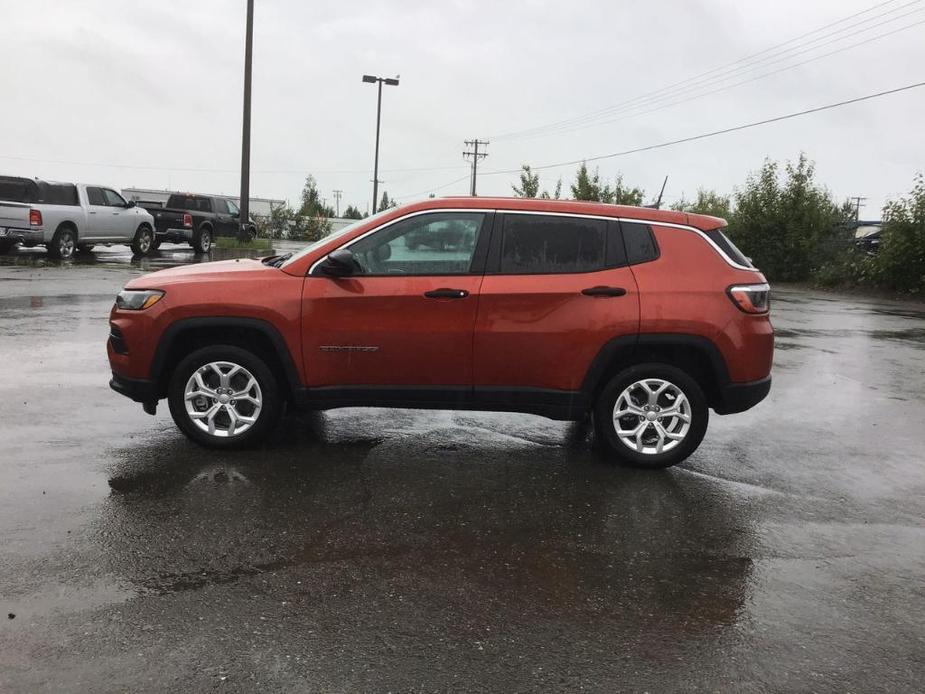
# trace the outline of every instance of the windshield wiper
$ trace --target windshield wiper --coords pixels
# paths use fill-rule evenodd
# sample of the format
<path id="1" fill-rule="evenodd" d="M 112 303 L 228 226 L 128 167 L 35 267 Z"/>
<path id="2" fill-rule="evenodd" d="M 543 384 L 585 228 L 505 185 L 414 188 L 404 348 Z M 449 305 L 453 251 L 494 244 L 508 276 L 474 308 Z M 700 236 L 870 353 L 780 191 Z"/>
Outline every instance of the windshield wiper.
<path id="1" fill-rule="evenodd" d="M 269 256 L 261 259 L 261 262 L 266 265 L 271 265 L 278 268 L 287 260 L 292 256 L 291 252 L 285 254 Z"/>

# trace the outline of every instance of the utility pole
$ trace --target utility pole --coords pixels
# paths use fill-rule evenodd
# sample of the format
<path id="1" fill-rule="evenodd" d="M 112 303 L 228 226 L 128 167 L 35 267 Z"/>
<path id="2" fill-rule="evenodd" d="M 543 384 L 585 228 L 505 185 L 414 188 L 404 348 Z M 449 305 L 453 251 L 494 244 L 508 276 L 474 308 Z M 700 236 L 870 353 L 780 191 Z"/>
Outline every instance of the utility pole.
<path id="1" fill-rule="evenodd" d="M 247 239 L 246 231 L 249 218 L 249 184 L 250 162 L 251 107 L 253 14 L 254 4 L 253 0 L 247 0 L 244 73 L 244 80 L 242 138 L 241 179 L 239 206 L 239 221 L 238 238 L 243 241 Z"/>
<path id="2" fill-rule="evenodd" d="M 470 196 L 476 196 L 476 184 L 478 161 L 488 156 L 487 152 L 479 151 L 480 146 L 488 147 L 489 141 L 483 141 L 476 139 L 463 141 L 468 149 L 463 152 L 464 159 L 471 157 L 472 161 L 472 168 L 470 190 Z"/>
<path id="3" fill-rule="evenodd" d="M 336 201 L 336 215 L 339 219 L 340 215 L 340 202 L 343 192 L 344 191 L 336 189 L 332 192 Z"/>
<path id="4" fill-rule="evenodd" d="M 848 199 L 855 201 L 855 221 L 859 223 L 859 213 L 862 206 L 862 202 L 867 200 L 867 197 L 855 196 Z"/>

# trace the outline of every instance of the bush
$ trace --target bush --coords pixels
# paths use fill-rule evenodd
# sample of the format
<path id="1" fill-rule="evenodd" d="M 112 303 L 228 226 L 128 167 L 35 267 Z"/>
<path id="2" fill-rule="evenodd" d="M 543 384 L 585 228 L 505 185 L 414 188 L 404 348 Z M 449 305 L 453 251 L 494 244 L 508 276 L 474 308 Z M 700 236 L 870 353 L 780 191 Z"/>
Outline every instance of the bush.
<path id="1" fill-rule="evenodd" d="M 869 271 L 872 282 L 882 287 L 905 292 L 925 292 L 925 180 L 920 172 L 915 178 L 914 186 L 909 196 L 886 204 L 883 216 L 884 225 L 878 253 L 871 259 Z"/>
<path id="2" fill-rule="evenodd" d="M 852 214 L 848 205 L 837 205 L 828 190 L 814 182 L 814 166 L 802 153 L 796 163 L 788 162 L 782 178 L 777 163 L 767 159 L 759 173 L 749 175 L 744 188 L 735 192 L 735 209 L 730 218 L 729 234 L 738 247 L 772 280 L 800 281 L 809 279 L 815 270 L 832 258 L 833 248 L 843 248 L 850 236 L 848 224 Z"/>

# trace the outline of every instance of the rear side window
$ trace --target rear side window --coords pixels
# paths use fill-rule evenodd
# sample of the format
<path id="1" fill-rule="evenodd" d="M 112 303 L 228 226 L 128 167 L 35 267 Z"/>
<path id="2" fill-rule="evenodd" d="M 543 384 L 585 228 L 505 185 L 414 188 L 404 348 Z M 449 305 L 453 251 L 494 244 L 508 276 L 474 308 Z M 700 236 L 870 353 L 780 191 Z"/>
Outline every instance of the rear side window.
<path id="1" fill-rule="evenodd" d="M 607 224 L 604 220 L 544 215 L 505 214 L 503 222 L 500 267 L 501 274 L 535 274 L 588 272 L 605 268 L 605 241 Z"/>
<path id="2" fill-rule="evenodd" d="M 704 232 L 731 260 L 740 265 L 751 268 L 754 267 L 750 261 L 723 232 L 721 228 L 716 228 Z"/>
<path id="3" fill-rule="evenodd" d="M 62 183 L 53 183 L 39 182 L 37 185 L 40 192 L 40 202 L 57 205 L 78 205 L 79 203 L 76 186 L 72 184 Z"/>
<path id="4" fill-rule="evenodd" d="M 87 190 L 88 201 L 90 205 L 104 206 L 106 204 L 103 195 L 101 188 L 97 187 L 88 187 Z"/>
<path id="5" fill-rule="evenodd" d="M 166 207 L 170 208 L 187 210 L 191 211 L 212 212 L 211 200 L 208 198 L 189 195 L 170 195 Z"/>
<path id="6" fill-rule="evenodd" d="M 659 252 L 651 227 L 647 224 L 621 222 L 620 225 L 623 235 L 628 264 L 637 264 L 647 262 L 658 258 Z"/>

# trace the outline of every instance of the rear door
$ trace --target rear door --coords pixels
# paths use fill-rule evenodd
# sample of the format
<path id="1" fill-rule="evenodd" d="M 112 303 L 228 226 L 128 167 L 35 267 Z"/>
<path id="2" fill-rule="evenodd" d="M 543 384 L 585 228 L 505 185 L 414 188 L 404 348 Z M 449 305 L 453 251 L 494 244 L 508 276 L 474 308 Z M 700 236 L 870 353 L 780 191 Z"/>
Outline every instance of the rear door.
<path id="1" fill-rule="evenodd" d="M 79 237 L 81 241 L 86 240 L 101 241 L 111 239 L 111 210 L 104 197 L 102 188 L 98 186 L 86 186 L 87 204 L 87 227 L 79 230 Z"/>
<path id="2" fill-rule="evenodd" d="M 399 397 L 426 397 L 429 389 L 437 398 L 468 397 L 472 382 L 472 338 L 492 213 L 476 211 L 435 211 L 409 216 L 390 223 L 348 244 L 360 267 L 356 274 L 341 279 L 318 274 L 317 266 L 303 284 L 303 361 L 310 387 L 376 386 Z M 363 388 L 362 393 L 376 395 L 372 389 Z"/>
<path id="3" fill-rule="evenodd" d="M 553 391 L 579 391 L 592 360 L 610 339 L 637 336 L 639 323 L 639 301 L 635 279 L 626 262 L 626 254 L 617 221 L 588 216 L 510 212 L 497 215 L 479 303 L 474 342 L 474 383 L 477 395 L 522 397 L 525 388 Z"/>

